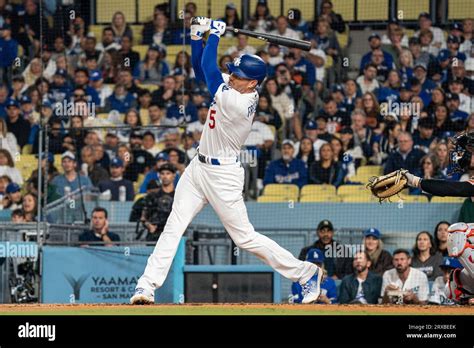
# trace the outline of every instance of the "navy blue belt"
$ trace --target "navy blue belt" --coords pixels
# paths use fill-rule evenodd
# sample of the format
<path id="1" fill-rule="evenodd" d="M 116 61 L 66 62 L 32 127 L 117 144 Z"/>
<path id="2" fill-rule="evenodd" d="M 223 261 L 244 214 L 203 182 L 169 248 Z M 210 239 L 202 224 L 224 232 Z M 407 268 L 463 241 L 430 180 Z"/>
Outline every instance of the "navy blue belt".
<path id="1" fill-rule="evenodd" d="M 203 163 L 207 164 L 216 165 L 222 165 L 219 160 L 219 159 L 203 155 L 198 152 L 198 160 Z M 238 161 L 238 157 L 236 157 L 236 159 L 235 163 L 239 162 Z M 223 163 L 226 164 L 231 164 L 229 163 Z"/>

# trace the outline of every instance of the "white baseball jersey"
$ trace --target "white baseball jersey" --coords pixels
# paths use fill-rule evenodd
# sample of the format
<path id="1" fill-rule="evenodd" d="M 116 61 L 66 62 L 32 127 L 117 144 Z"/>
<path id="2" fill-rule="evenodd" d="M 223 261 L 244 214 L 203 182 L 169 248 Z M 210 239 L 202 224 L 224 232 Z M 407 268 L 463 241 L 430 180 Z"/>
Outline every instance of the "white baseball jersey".
<path id="1" fill-rule="evenodd" d="M 214 99 L 210 107 L 205 125 L 200 140 L 199 152 L 204 155 L 216 158 L 229 158 L 239 156 L 241 148 L 250 133 L 259 97 L 257 92 L 247 93 L 243 94 L 233 89 L 229 85 L 229 74 L 222 74 L 224 81 L 219 87 L 215 94 Z"/>
<path id="2" fill-rule="evenodd" d="M 383 279 L 381 291 L 381 296 L 383 296 L 387 285 L 392 284 L 396 286 L 403 291 L 411 291 L 416 294 L 420 301 L 427 301 L 429 293 L 429 283 L 426 274 L 419 270 L 411 267 L 410 268 L 409 274 L 404 284 L 401 280 L 395 268 L 386 271 L 383 275 Z"/>

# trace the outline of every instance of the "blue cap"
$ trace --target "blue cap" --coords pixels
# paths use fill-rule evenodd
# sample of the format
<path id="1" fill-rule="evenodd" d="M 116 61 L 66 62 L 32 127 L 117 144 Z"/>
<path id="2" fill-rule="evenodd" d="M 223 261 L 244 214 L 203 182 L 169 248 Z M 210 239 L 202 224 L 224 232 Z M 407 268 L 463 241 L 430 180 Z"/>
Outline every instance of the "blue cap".
<path id="1" fill-rule="evenodd" d="M 239 57 L 237 57 L 231 62 L 226 64 L 227 67 L 230 73 L 237 75 L 239 77 L 247 79 L 256 80 L 260 83 L 264 80 L 267 74 L 267 68 L 266 64 L 261 57 L 254 55 L 248 54 L 244 54 Z"/>
<path id="2" fill-rule="evenodd" d="M 210 107 L 209 103 L 205 102 L 200 103 L 202 104 L 197 105 L 197 109 L 205 108 L 209 108 Z"/>
<path id="3" fill-rule="evenodd" d="M 156 161 L 161 161 L 159 160 L 168 161 L 169 159 L 169 158 L 168 154 L 164 152 L 161 152 L 157 154 L 155 158 Z"/>
<path id="4" fill-rule="evenodd" d="M 401 90 L 406 90 L 410 91 L 411 89 L 411 85 L 407 82 L 403 82 L 405 83 L 401 83 L 400 91 Z"/>
<path id="5" fill-rule="evenodd" d="M 20 99 L 20 104 L 25 104 L 30 103 L 32 102 L 30 97 L 27 95 L 23 95 Z"/>
<path id="6" fill-rule="evenodd" d="M 54 75 L 62 76 L 62 77 L 66 78 L 67 76 L 67 71 L 64 69 L 57 69 Z"/>
<path id="7" fill-rule="evenodd" d="M 154 43 L 150 45 L 148 49 L 151 50 L 155 50 L 159 52 L 162 56 L 165 56 L 166 54 L 166 48 L 164 46 Z"/>
<path id="8" fill-rule="evenodd" d="M 46 157 L 48 160 L 48 162 L 53 163 L 54 161 L 54 155 L 50 152 L 49 151 Z M 40 156 L 37 154 L 34 156 L 37 158 Z M 44 154 L 43 156 L 43 160 L 45 158 Z"/>
<path id="9" fill-rule="evenodd" d="M 448 60 L 450 56 L 450 54 L 449 50 L 445 49 L 444 49 L 440 51 L 437 58 L 439 62 L 442 62 Z"/>
<path id="10" fill-rule="evenodd" d="M 321 249 L 313 248 L 307 252 L 306 259 L 306 261 L 313 263 L 323 263 L 324 261 L 324 254 Z"/>
<path id="11" fill-rule="evenodd" d="M 459 37 L 458 36 L 450 35 L 449 35 L 447 39 L 447 43 L 456 43 L 460 44 L 460 40 L 461 41 Z"/>
<path id="12" fill-rule="evenodd" d="M 310 120 L 306 123 L 305 128 L 306 129 L 311 130 L 315 130 L 317 129 L 317 125 L 314 121 Z"/>
<path id="13" fill-rule="evenodd" d="M 185 69 L 184 71 L 181 67 L 177 67 L 173 69 L 172 74 L 173 75 L 186 75 Z"/>
<path id="14" fill-rule="evenodd" d="M 380 35 L 376 33 L 372 33 L 368 38 L 368 41 L 370 41 L 374 38 L 376 38 L 380 40 L 381 40 L 381 39 Z"/>
<path id="15" fill-rule="evenodd" d="M 21 187 L 16 183 L 13 182 L 8 184 L 6 189 L 6 193 L 9 194 L 21 191 Z"/>
<path id="16" fill-rule="evenodd" d="M 423 18 L 430 19 L 431 21 L 431 17 L 429 13 L 427 12 L 421 12 L 419 15 L 418 19 Z"/>
<path id="17" fill-rule="evenodd" d="M 98 70 L 93 70 L 91 71 L 90 72 L 90 81 L 94 81 L 93 82 L 101 80 L 102 78 L 101 72 Z"/>
<path id="18" fill-rule="evenodd" d="M 456 22 L 451 25 L 451 30 L 456 30 L 463 31 L 463 27 L 462 23 Z"/>
<path id="19" fill-rule="evenodd" d="M 364 232 L 364 237 L 372 236 L 376 238 L 376 239 L 380 239 L 381 235 L 380 231 L 378 229 L 374 228 L 370 228 Z"/>
<path id="20" fill-rule="evenodd" d="M 333 93 L 338 92 L 340 92 L 344 94 L 344 90 L 342 86 L 343 85 L 337 84 L 336 84 L 332 87 L 332 91 Z"/>
<path id="21" fill-rule="evenodd" d="M 463 267 L 462 265 L 457 258 L 453 257 L 445 257 L 443 260 L 442 265 L 441 263 L 440 268 L 448 268 L 453 269 L 458 268 L 462 269 Z"/>
<path id="22" fill-rule="evenodd" d="M 6 108 L 12 107 L 13 106 L 19 108 L 19 103 L 14 99 L 10 98 L 10 100 L 9 98 L 6 104 Z"/>
<path id="23" fill-rule="evenodd" d="M 47 99 L 45 100 L 43 100 L 42 103 L 42 107 L 52 108 L 52 103 Z"/>
<path id="24" fill-rule="evenodd" d="M 123 161 L 120 158 L 116 157 L 115 158 L 111 160 L 110 165 L 110 167 L 123 167 L 124 165 Z"/>

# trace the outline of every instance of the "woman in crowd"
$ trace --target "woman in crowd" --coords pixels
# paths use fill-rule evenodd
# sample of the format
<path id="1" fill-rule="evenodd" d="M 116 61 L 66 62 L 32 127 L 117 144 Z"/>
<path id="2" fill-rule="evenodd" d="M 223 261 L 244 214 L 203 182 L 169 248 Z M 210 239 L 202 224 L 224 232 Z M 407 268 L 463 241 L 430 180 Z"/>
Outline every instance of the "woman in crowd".
<path id="1" fill-rule="evenodd" d="M 124 122 L 123 122 L 125 126 L 129 126 L 131 128 L 121 130 L 119 134 L 119 138 L 120 142 L 122 142 L 129 143 L 130 139 L 130 134 L 133 132 L 139 132 L 139 128 L 143 125 L 142 124 L 139 112 L 135 109 L 129 109 L 125 115 Z"/>
<path id="2" fill-rule="evenodd" d="M 325 0 L 321 2 L 321 10 L 320 8 L 321 17 L 325 18 L 328 22 L 330 24 L 330 28 L 335 31 L 342 33 L 345 31 L 345 24 L 343 19 L 341 15 L 333 11 L 333 5 L 331 1 L 329 0 Z"/>
<path id="3" fill-rule="evenodd" d="M 19 152 L 19 148 L 17 142 L 17 140 L 14 134 L 8 131 L 7 125 L 5 119 L 1 118 L 0 119 L 0 140 L 1 148 L 6 150 L 10 153 L 11 157 L 15 157 Z"/>
<path id="4" fill-rule="evenodd" d="M 474 132 L 474 112 L 467 117 L 465 131 L 470 132 Z"/>
<path id="5" fill-rule="evenodd" d="M 145 24 L 142 33 L 143 37 L 142 42 L 143 45 L 160 44 L 166 45 L 170 44 L 171 35 L 171 31 L 168 27 L 168 23 L 169 21 L 165 14 L 159 11 L 155 11 L 153 17 L 153 21 L 149 22 Z"/>
<path id="6" fill-rule="evenodd" d="M 333 137 L 330 142 L 334 155 L 334 161 L 338 161 L 341 163 L 341 167 L 343 171 L 344 182 L 350 181 L 351 177 L 355 176 L 356 172 L 354 160 L 350 154 L 343 151 L 344 146 L 341 139 L 337 137 Z"/>
<path id="7" fill-rule="evenodd" d="M 37 79 L 41 77 L 42 75 L 42 63 L 40 59 L 38 58 L 33 58 L 30 63 L 23 72 L 22 74 L 25 80 L 25 84 L 28 88 L 29 87 L 33 86 Z"/>
<path id="8" fill-rule="evenodd" d="M 130 40 L 133 40 L 133 34 L 132 30 L 130 26 L 126 21 L 124 13 L 120 11 L 116 11 L 118 12 L 115 12 L 112 18 L 111 27 L 114 33 L 114 38 L 117 43 L 121 43 L 122 37 L 126 36 L 130 38 Z"/>
<path id="9" fill-rule="evenodd" d="M 402 81 L 400 75 L 399 71 L 395 70 L 390 70 L 388 74 L 387 80 L 385 81 L 384 86 L 392 90 L 393 91 L 399 91 L 401 86 Z"/>
<path id="10" fill-rule="evenodd" d="M 315 159 L 313 143 L 312 139 L 308 137 L 304 137 L 300 140 L 300 144 L 298 152 L 296 158 L 300 159 L 307 164 L 308 168 L 310 167 L 313 162 L 315 162 Z"/>
<path id="11" fill-rule="evenodd" d="M 250 18 L 248 24 L 248 29 L 258 32 L 268 32 L 274 29 L 275 21 L 274 17 L 270 14 L 270 10 L 266 2 L 258 1 L 256 7 L 254 14 Z"/>
<path id="12" fill-rule="evenodd" d="M 454 132 L 456 129 L 455 125 L 449 117 L 449 111 L 446 105 L 442 104 L 435 107 L 434 116 L 435 122 L 434 135 L 439 138 L 446 138 L 451 135 L 451 132 Z"/>
<path id="13" fill-rule="evenodd" d="M 420 167 L 419 172 L 414 174 L 424 179 L 445 179 L 445 178 L 440 169 L 438 159 L 435 155 L 430 153 L 424 156 L 420 161 Z M 422 190 L 419 188 L 410 188 L 410 194 L 418 194 L 416 195 L 422 194 Z M 429 194 L 428 197 L 432 197 Z"/>
<path id="14" fill-rule="evenodd" d="M 437 251 L 443 255 L 444 257 L 448 256 L 447 245 L 448 232 L 448 228 L 450 225 L 450 223 L 446 221 L 440 221 L 436 226 L 434 230 L 434 243 Z"/>
<path id="15" fill-rule="evenodd" d="M 36 221 L 37 213 L 37 209 L 38 199 L 36 195 L 32 193 L 28 193 L 23 196 L 22 205 L 22 210 L 23 208 L 25 222 L 34 222 Z"/>
<path id="16" fill-rule="evenodd" d="M 226 28 L 231 29 L 238 28 L 238 29 L 242 28 L 242 23 L 240 19 L 237 11 L 237 7 L 232 3 L 228 3 L 225 8 L 225 12 L 224 17 L 220 19 L 222 21 L 226 23 Z M 224 35 L 228 37 L 233 37 L 235 34 L 231 32 L 228 32 Z"/>
<path id="17" fill-rule="evenodd" d="M 441 254 L 437 251 L 433 236 L 427 231 L 423 231 L 418 233 L 416 237 L 416 241 L 415 245 L 412 250 L 413 253 L 411 265 L 414 268 L 416 268 L 425 273 L 429 281 L 434 281 L 436 277 L 441 276 L 442 272 L 439 266 L 442 264 L 443 258 Z"/>
<path id="18" fill-rule="evenodd" d="M 154 84 L 161 85 L 164 77 L 169 75 L 170 71 L 169 67 L 165 59 L 165 51 L 160 45 L 152 44 L 147 51 L 146 56 L 144 60 L 139 62 L 136 67 L 133 76 L 142 84 Z"/>
<path id="19" fill-rule="evenodd" d="M 400 76 L 403 83 L 408 83 L 413 76 L 413 56 L 410 50 L 408 49 L 402 49 L 402 50 L 399 56 L 399 67 L 400 65 L 399 72 Z"/>
<path id="20" fill-rule="evenodd" d="M 448 147 L 446 141 L 440 141 L 435 145 L 434 150 L 434 154 L 436 157 L 439 164 L 439 166 L 441 173 L 445 176 L 447 176 L 447 170 L 449 163 L 449 154 Z"/>
<path id="21" fill-rule="evenodd" d="M 189 54 L 185 51 L 180 51 L 176 56 L 175 62 L 174 64 L 173 75 L 176 75 L 176 72 L 180 72 L 184 75 L 185 75 L 187 80 L 195 78 L 194 72 L 192 68 L 192 65 Z"/>
<path id="22" fill-rule="evenodd" d="M 369 270 L 381 276 L 382 276 L 384 272 L 392 268 L 393 268 L 392 257 L 390 253 L 384 249 L 384 244 L 382 240 L 380 231 L 374 228 L 372 228 L 364 232 L 363 244 L 365 251 L 367 251 L 370 257 L 371 263 Z"/>
<path id="23" fill-rule="evenodd" d="M 401 131 L 401 127 L 399 123 L 394 121 L 390 121 L 392 122 L 387 122 L 382 134 L 378 140 L 374 142 L 373 147 L 373 155 L 370 160 L 372 164 L 378 165 L 382 165 L 386 160 L 391 152 L 396 149 L 397 145 L 397 138 Z"/>
<path id="24" fill-rule="evenodd" d="M 427 111 L 430 116 L 434 116 L 436 108 L 441 105 L 445 105 L 445 94 L 442 88 L 438 87 L 437 87 L 432 90 L 432 96 L 430 104 L 427 107 Z"/>
<path id="25" fill-rule="evenodd" d="M 280 116 L 278 112 L 273 108 L 272 103 L 272 99 L 266 94 L 261 94 L 259 100 L 256 111 L 255 118 L 254 120 L 259 121 L 275 128 L 276 131 L 278 131 L 282 125 L 282 121 Z"/>
<path id="26" fill-rule="evenodd" d="M 309 168 L 309 184 L 329 184 L 333 185 L 337 187 L 343 183 L 344 175 L 340 162 L 334 160 L 334 153 L 332 149 L 331 144 L 326 143 L 321 146 L 320 151 L 320 160 L 313 162 Z"/>
<path id="27" fill-rule="evenodd" d="M 380 124 L 382 120 L 380 112 L 379 104 L 375 95 L 371 92 L 367 92 L 362 96 L 363 108 L 366 114 L 366 125 L 370 127 L 376 134 L 380 134 L 382 130 Z"/>
<path id="28" fill-rule="evenodd" d="M 22 185 L 24 180 L 20 172 L 16 167 L 15 169 L 15 162 L 9 151 L 5 149 L 0 149 L 0 175 L 8 175 L 12 180 L 14 182 L 20 185 Z"/>

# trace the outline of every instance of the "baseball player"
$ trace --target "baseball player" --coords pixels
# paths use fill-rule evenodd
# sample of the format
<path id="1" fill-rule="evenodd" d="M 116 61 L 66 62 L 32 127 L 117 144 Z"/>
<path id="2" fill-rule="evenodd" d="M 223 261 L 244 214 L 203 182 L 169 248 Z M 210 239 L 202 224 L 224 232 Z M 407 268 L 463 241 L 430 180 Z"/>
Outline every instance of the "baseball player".
<path id="1" fill-rule="evenodd" d="M 200 210 L 208 203 L 213 207 L 227 231 L 237 246 L 252 253 L 287 278 L 302 285 L 303 289 L 302 303 L 311 303 L 317 300 L 320 294 L 320 285 L 323 272 L 314 264 L 299 260 L 272 240 L 256 232 L 249 221 L 242 193 L 244 182 L 244 170 L 238 158 L 242 147 L 250 132 L 259 97 L 256 88 L 266 77 L 266 66 L 263 60 L 257 56 L 248 54 L 242 55 L 227 65 L 231 75 L 223 74 L 219 71 L 217 63 L 217 50 L 220 38 L 225 32 L 226 26 L 225 22 L 212 20 L 204 17 L 197 17 L 192 20 L 191 30 L 192 62 L 197 80 L 205 81 L 213 99 L 201 137 L 198 153 L 186 169 L 176 188 L 172 211 L 153 252 L 149 258 L 144 273 L 138 282 L 135 292 L 130 301 L 133 304 L 149 304 L 154 302 L 154 290 L 162 285 L 168 273 L 181 238 L 188 225 Z M 210 30 L 210 34 L 204 46 L 203 35 Z"/>
<path id="2" fill-rule="evenodd" d="M 448 298 L 457 302 L 467 302 L 474 305 L 474 224 L 457 223 L 452 225 L 448 229 L 448 239 L 447 244 L 449 256 L 458 258 L 459 262 L 465 267 L 462 270 L 458 268 L 451 272 L 445 291 Z M 424 191 L 433 195 L 442 196 L 469 197 L 474 197 L 474 177 L 465 182 L 452 182 L 441 180 L 423 179 L 410 173 L 405 174 L 409 186 L 421 188 Z M 474 171 L 474 132 L 469 133 L 461 133 L 452 139 L 454 147 L 450 154 L 450 165 L 453 171 Z"/>

